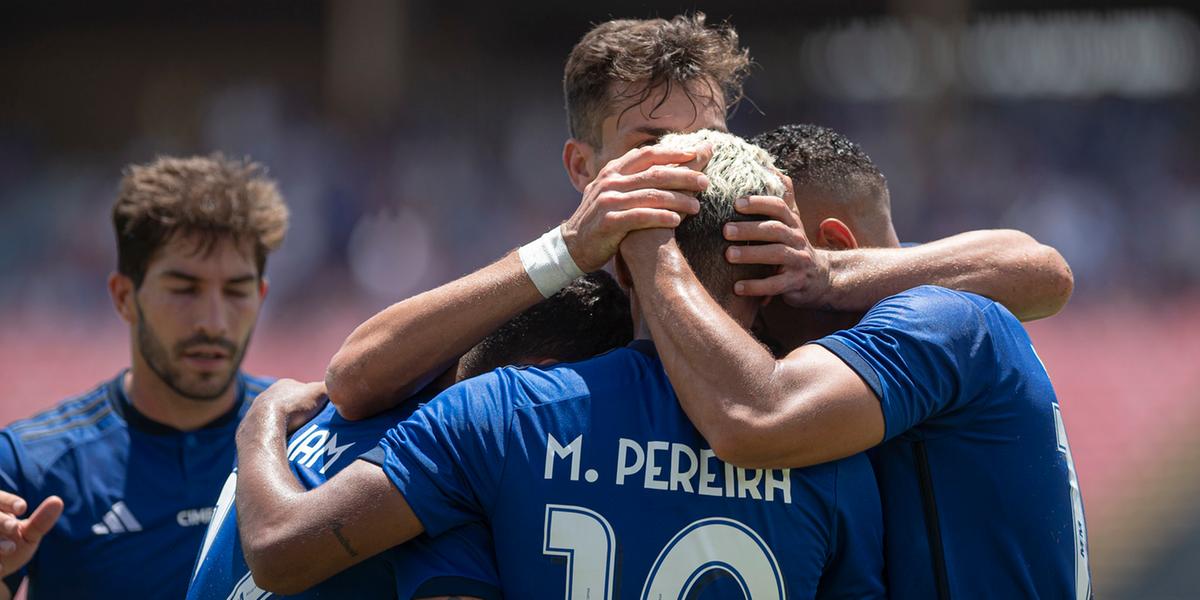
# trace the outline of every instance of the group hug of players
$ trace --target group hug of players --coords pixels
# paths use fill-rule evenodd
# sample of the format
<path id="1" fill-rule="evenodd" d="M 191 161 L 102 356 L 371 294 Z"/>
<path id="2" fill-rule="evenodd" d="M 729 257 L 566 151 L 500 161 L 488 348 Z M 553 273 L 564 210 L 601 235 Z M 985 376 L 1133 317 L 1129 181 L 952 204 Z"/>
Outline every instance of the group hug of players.
<path id="1" fill-rule="evenodd" d="M 113 211 L 119 262 L 108 289 L 130 332 L 132 366 L 93 390 L 0 431 L 0 594 L 11 594 L 25 580 L 30 598 L 506 598 L 511 599 L 1090 598 L 1091 590 L 1082 503 L 1056 395 L 1020 321 L 1053 315 L 1071 294 L 1071 272 L 1057 252 L 1016 231 L 979 231 L 903 248 L 892 226 L 887 180 L 857 145 L 823 126 L 785 125 L 747 141 L 726 133 L 726 109 L 739 98 L 750 60 L 732 28 L 692 15 L 665 19 L 608 21 L 587 32 L 567 59 L 564 86 L 570 130 L 562 161 L 582 199 L 567 221 L 473 274 L 390 306 L 355 329 L 331 361 L 325 383 L 253 378 L 239 368 L 267 289 L 266 256 L 281 245 L 289 216 L 278 191 L 257 164 L 220 157 L 164 158 L 126 170 Z"/>

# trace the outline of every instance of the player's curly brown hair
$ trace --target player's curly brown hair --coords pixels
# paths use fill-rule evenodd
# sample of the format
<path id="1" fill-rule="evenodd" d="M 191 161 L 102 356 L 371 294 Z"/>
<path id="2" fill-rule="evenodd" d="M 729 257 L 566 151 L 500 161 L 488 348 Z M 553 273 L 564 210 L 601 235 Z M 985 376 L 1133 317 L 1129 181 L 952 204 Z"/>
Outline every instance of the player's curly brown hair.
<path id="1" fill-rule="evenodd" d="M 198 251 L 206 252 L 225 236 L 238 240 L 253 240 L 259 277 L 264 272 L 267 255 L 281 245 L 288 226 L 289 212 L 273 180 L 268 178 L 262 166 L 247 159 L 237 160 L 214 154 L 187 158 L 161 157 L 148 165 L 132 165 L 125 170 L 112 213 L 118 251 L 118 271 L 131 278 L 136 286 L 140 287 L 153 254 L 178 233 L 196 237 Z"/>
<path id="2" fill-rule="evenodd" d="M 661 99 L 665 101 L 674 85 L 682 84 L 690 99 L 692 93 L 687 84 L 700 82 L 708 86 L 714 97 L 719 93 L 729 109 L 743 97 L 743 83 L 751 64 L 748 51 L 739 47 L 738 34 L 729 23 L 708 26 L 704 13 L 690 15 L 678 15 L 671 19 L 611 20 L 595 26 L 574 47 L 567 60 L 564 76 L 564 91 L 570 136 L 594 146 L 601 145 L 600 123 L 609 115 L 614 100 L 630 100 L 629 107 L 639 105 L 661 88 L 666 92 Z M 618 90 L 613 89 L 613 83 L 629 84 Z"/>

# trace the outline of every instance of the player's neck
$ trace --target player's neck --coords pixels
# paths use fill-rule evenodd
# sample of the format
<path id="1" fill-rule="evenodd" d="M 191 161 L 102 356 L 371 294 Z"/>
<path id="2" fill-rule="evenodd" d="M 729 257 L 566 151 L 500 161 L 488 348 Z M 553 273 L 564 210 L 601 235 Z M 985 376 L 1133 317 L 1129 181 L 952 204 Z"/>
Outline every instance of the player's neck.
<path id="1" fill-rule="evenodd" d="M 759 300 L 755 298 L 743 297 L 736 297 L 723 307 L 727 314 L 743 328 L 748 330 L 754 322 L 759 309 Z M 635 339 L 644 339 L 654 341 L 647 320 L 642 317 L 640 308 L 635 295 L 631 306 L 634 323 Z M 631 291 L 631 296 L 635 293 Z"/>
<path id="2" fill-rule="evenodd" d="M 183 431 L 191 431 L 202 427 L 228 412 L 236 401 L 237 385 L 233 382 L 218 398 L 207 400 L 195 400 L 180 395 L 169 387 L 166 383 L 145 365 L 135 358 L 134 363 L 124 376 L 123 387 L 127 398 L 136 410 L 144 416 L 158 423 Z"/>
<path id="3" fill-rule="evenodd" d="M 860 321 L 865 313 L 861 312 L 827 311 L 812 309 L 799 309 L 791 307 L 777 298 L 762 309 L 760 317 L 766 336 L 778 342 L 783 352 L 787 353 L 802 345 L 840 330 L 852 327 Z"/>

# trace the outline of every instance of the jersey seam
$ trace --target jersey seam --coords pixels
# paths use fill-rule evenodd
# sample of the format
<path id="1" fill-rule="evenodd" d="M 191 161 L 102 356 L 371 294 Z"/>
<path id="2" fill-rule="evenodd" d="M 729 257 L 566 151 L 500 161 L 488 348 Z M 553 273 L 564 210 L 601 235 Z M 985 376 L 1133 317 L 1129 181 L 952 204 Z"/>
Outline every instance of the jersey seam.
<path id="1" fill-rule="evenodd" d="M 41 421 L 36 421 L 51 411 L 49 410 L 30 418 L 19 421 L 11 425 L 7 428 L 14 432 L 19 433 L 27 429 L 33 429 L 50 426 L 56 422 L 70 423 L 86 413 L 105 403 L 107 399 L 107 395 L 103 389 L 98 389 L 88 394 L 78 398 L 79 405 L 64 414 L 48 417 Z M 99 395 L 95 398 L 88 398 L 94 395 Z"/>
<path id="2" fill-rule="evenodd" d="M 505 452 L 504 457 L 497 483 L 498 488 L 506 475 L 508 466 L 510 461 L 512 441 L 516 412 L 528 409 L 534 409 L 543 406 L 548 406 L 562 402 L 578 400 L 587 397 L 587 394 L 578 394 L 563 398 L 546 401 L 533 405 L 518 407 L 514 407 L 512 410 L 508 411 L 504 447 Z M 490 514 L 494 511 L 495 505 L 493 500 L 490 504 L 488 512 Z"/>
<path id="3" fill-rule="evenodd" d="M 832 535 L 827 553 L 827 564 L 832 563 L 836 554 L 834 548 L 840 539 L 841 517 L 839 488 L 840 490 L 840 463 L 834 463 L 834 501 L 831 508 L 832 512 L 831 519 L 833 526 Z"/>
<path id="4" fill-rule="evenodd" d="M 84 440 L 71 440 L 63 446 L 60 452 L 54 454 L 52 459 L 42 462 L 25 460 L 27 466 L 23 469 L 22 477 L 28 483 L 33 483 L 28 476 L 28 472 L 31 467 L 37 469 L 39 484 L 37 488 L 41 491 L 40 481 L 45 474 L 50 472 L 54 466 L 68 454 L 84 445 L 104 439 L 123 429 L 115 428 L 98 433 L 95 437 Z M 23 454 L 28 455 L 30 451 L 23 447 Z M 106 415 L 114 414 L 111 407 Z"/>

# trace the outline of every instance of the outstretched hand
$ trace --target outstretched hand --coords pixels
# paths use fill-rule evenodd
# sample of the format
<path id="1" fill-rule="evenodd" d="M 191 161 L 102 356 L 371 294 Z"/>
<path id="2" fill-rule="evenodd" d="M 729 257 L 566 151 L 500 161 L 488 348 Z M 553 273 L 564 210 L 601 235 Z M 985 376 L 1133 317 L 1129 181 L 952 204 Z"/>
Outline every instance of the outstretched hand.
<path id="1" fill-rule="evenodd" d="M 709 178 L 701 172 L 711 157 L 712 148 L 704 144 L 691 150 L 669 149 L 658 145 L 636 148 L 607 164 L 586 188 L 578 209 L 562 226 L 563 238 L 576 265 L 584 272 L 590 272 L 603 267 L 618 250 L 622 241 L 629 232 L 644 229 L 677 227 L 684 215 L 697 214 L 700 205 L 695 195 L 707 188 Z"/>
<path id="2" fill-rule="evenodd" d="M 18 571 L 30 561 L 37 550 L 41 540 L 53 527 L 63 512 L 64 506 L 62 499 L 57 496 L 51 496 L 45 499 L 28 518 L 20 519 L 27 509 L 25 500 L 16 495 L 0 491 L 0 577 L 6 577 Z"/>

